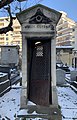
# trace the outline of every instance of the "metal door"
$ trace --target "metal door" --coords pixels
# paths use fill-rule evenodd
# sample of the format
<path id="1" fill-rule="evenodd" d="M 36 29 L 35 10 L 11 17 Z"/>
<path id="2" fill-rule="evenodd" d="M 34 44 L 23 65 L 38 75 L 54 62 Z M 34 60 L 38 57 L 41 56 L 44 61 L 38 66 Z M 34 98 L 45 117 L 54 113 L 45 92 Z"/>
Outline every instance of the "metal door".
<path id="1" fill-rule="evenodd" d="M 50 93 L 51 95 L 50 90 L 51 92 L 50 87 L 51 86 L 50 77 L 51 76 L 50 73 L 51 73 L 50 70 L 51 67 L 50 64 L 51 66 L 50 61 L 50 50 L 51 52 L 50 48 L 51 48 L 50 40 L 46 41 L 48 40 L 43 41 L 43 40 L 39 42 L 37 41 L 31 42 L 31 55 L 30 66 L 29 83 L 29 99 L 35 103 L 39 105 L 49 105 L 50 99 Z"/>

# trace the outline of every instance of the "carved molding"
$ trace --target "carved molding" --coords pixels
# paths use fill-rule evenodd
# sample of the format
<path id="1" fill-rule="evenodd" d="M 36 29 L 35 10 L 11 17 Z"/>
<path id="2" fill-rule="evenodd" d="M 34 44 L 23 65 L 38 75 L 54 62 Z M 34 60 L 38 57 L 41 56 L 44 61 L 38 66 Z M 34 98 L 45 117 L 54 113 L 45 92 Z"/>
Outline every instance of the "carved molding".
<path id="1" fill-rule="evenodd" d="M 40 8 L 38 8 L 35 14 L 35 15 L 32 16 L 29 21 L 30 24 L 44 24 L 42 23 L 47 24 L 51 22 L 52 22 L 49 18 L 44 15 Z"/>

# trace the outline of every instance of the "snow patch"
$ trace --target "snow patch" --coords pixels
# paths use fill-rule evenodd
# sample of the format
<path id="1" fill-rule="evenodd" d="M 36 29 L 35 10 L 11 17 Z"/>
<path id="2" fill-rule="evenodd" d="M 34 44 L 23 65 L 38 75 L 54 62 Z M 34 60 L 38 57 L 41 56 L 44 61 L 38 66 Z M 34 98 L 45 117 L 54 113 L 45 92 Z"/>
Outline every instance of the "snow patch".
<path id="1" fill-rule="evenodd" d="M 66 120 L 64 119 L 71 120 L 75 120 L 73 119 L 77 120 L 77 94 L 69 87 L 57 87 L 58 93 L 58 102 L 61 107 L 62 116 L 63 116 L 62 120 Z"/>

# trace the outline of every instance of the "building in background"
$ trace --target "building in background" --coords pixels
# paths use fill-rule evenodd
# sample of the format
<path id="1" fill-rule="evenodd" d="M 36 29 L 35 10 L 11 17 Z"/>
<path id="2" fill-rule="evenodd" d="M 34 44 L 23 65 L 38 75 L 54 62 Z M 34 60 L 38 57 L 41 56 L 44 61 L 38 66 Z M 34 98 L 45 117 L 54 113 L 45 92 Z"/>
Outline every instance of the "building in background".
<path id="1" fill-rule="evenodd" d="M 58 63 L 62 63 L 69 66 L 73 66 L 73 60 L 74 56 L 73 51 L 74 47 L 72 46 L 56 46 L 56 62 Z"/>
<path id="2" fill-rule="evenodd" d="M 74 32 L 74 27 L 76 23 L 74 22 L 76 21 L 71 20 L 73 19 L 68 18 L 67 13 L 66 13 L 62 11 L 61 10 L 62 15 L 60 20 L 57 26 L 57 33 L 56 44 L 59 46 L 67 46 L 74 45 L 75 41 L 74 37 L 75 38 L 74 34 L 73 30 Z"/>
<path id="3" fill-rule="evenodd" d="M 74 35 L 75 39 L 74 50 L 77 51 L 77 21 L 76 24 L 74 28 Z"/>
<path id="4" fill-rule="evenodd" d="M 74 56 L 73 60 L 73 64 L 74 68 L 77 68 L 77 22 L 75 28 L 74 26 L 74 30 L 75 42 L 73 52 Z"/>
<path id="5" fill-rule="evenodd" d="M 57 28 L 57 30 L 56 45 L 59 46 L 66 46 L 66 45 L 68 46 L 73 45 L 74 47 L 75 41 L 75 36 L 74 32 L 75 28 L 74 30 L 76 24 L 75 21 L 71 20 L 73 19 L 68 18 L 67 13 L 66 13 L 62 11 L 61 10 L 62 15 L 60 20 L 58 24 L 56 30 Z M 21 27 L 17 19 L 14 19 L 13 22 L 13 31 L 14 32 L 10 31 L 5 34 L 0 34 L 0 45 L 18 45 L 20 46 L 20 50 L 22 50 L 22 40 L 21 31 Z M 4 17 L 0 18 L 0 28 L 7 26 L 9 23 L 9 17 Z"/>
<path id="6" fill-rule="evenodd" d="M 13 21 L 13 31 L 10 31 L 5 34 L 0 34 L 0 45 L 19 45 L 20 46 L 20 50 L 22 50 L 22 40 L 21 31 L 21 27 L 17 19 L 15 18 Z M 9 17 L 4 17 L 0 18 L 0 28 L 6 27 L 9 23 L 9 19 L 10 21 Z"/>

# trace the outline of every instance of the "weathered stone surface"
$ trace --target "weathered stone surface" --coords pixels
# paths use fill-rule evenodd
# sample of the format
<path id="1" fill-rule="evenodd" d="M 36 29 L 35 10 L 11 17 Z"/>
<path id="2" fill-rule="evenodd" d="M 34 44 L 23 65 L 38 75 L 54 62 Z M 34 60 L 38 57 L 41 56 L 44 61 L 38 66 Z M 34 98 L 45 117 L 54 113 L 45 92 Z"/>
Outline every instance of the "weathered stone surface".
<path id="1" fill-rule="evenodd" d="M 51 43 L 50 42 L 51 48 L 48 50 L 52 52 L 50 54 L 51 58 L 49 57 L 51 61 L 50 66 L 49 64 L 50 71 L 51 73 L 48 72 L 48 80 L 53 80 L 51 81 L 49 86 L 47 86 L 47 88 L 51 87 L 50 89 L 50 93 L 48 93 L 52 95 L 50 99 L 47 97 L 49 100 L 49 102 L 51 98 L 52 99 L 51 102 L 53 103 L 48 103 L 56 106 L 58 105 L 57 100 L 56 83 L 56 26 L 61 16 L 61 14 L 59 12 L 47 7 L 43 5 L 37 4 L 39 5 L 36 5 L 19 13 L 18 15 L 17 13 L 17 17 L 22 27 L 22 40 L 23 38 L 22 43 L 22 87 L 27 88 L 31 87 L 29 86 L 30 84 L 29 85 L 30 80 L 28 80 L 28 68 L 27 70 L 28 66 L 27 61 L 28 56 L 28 52 L 27 52 L 30 46 L 29 46 L 27 41 L 32 40 L 37 42 L 41 41 L 42 45 L 44 44 L 44 40 L 46 42 L 49 40 Z M 28 93 L 30 96 L 30 92 L 29 89 L 25 89 L 27 90 L 25 91 L 24 92 L 22 88 L 21 103 L 21 108 L 22 110 L 23 106 L 26 107 L 26 102 L 29 97 L 28 98 Z M 38 64 L 38 68 L 39 70 L 39 66 Z M 30 66 L 32 64 L 31 62 Z M 38 86 L 38 85 L 39 84 L 35 85 Z M 38 96 L 39 98 L 39 93 Z M 51 65 L 51 69 L 50 67 Z M 31 72 L 30 70 L 29 72 Z M 37 72 L 36 74 L 38 74 Z"/>
<path id="2" fill-rule="evenodd" d="M 77 70 L 72 70 L 74 71 L 70 71 L 70 77 L 71 81 L 72 81 L 76 80 L 77 72 Z"/>
<path id="3" fill-rule="evenodd" d="M 30 18 L 35 15 L 38 9 L 40 9 L 40 11 L 42 11 L 44 15 L 45 16 L 51 20 L 49 21 L 53 21 L 56 25 L 57 24 L 61 16 L 61 15 L 62 14 L 57 11 L 53 9 L 52 9 L 40 4 L 38 4 L 36 5 L 31 7 L 17 14 L 17 17 L 19 21 L 21 24 L 25 23 L 29 23 Z M 37 19 L 37 18 L 36 17 L 36 19 Z"/>
<path id="4" fill-rule="evenodd" d="M 65 71 L 60 69 L 57 69 L 56 72 L 56 79 L 57 85 L 62 85 L 66 83 L 65 80 Z"/>
<path id="5" fill-rule="evenodd" d="M 26 109 L 23 109 L 19 111 L 18 116 L 20 118 L 25 118 L 23 119 L 27 118 L 31 119 L 30 118 L 32 119 L 33 118 L 39 118 L 45 120 L 57 120 L 58 117 L 58 120 L 62 120 L 61 112 L 60 109 L 55 107 L 55 106 L 50 107 L 38 106 L 35 105 L 31 106 L 26 106 Z M 23 113 L 23 114 L 22 115 L 22 113 Z"/>
<path id="6" fill-rule="evenodd" d="M 19 47 L 15 45 L 16 46 L 8 45 L 6 46 L 1 46 L 1 64 L 7 65 L 12 64 L 16 64 L 17 66 L 19 61 L 19 57 L 18 50 L 19 52 Z"/>

